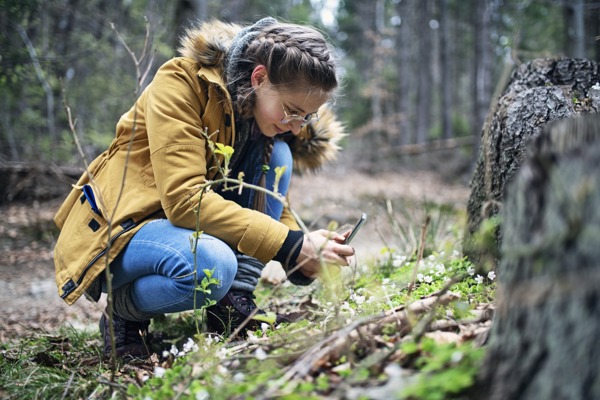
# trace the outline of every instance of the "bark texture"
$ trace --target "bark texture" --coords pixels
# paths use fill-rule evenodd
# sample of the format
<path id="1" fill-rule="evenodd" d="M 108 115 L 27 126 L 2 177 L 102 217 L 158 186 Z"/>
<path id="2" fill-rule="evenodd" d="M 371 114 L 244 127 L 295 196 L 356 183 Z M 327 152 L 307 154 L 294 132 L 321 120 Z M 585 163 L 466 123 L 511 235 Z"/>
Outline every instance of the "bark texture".
<path id="1" fill-rule="evenodd" d="M 597 84 L 600 80 L 600 71 L 597 62 L 580 59 L 540 59 L 522 65 L 513 71 L 510 81 L 497 103 L 491 110 L 483 129 L 479 158 L 471 182 L 471 192 L 467 207 L 468 219 L 462 251 L 475 263 L 482 261 L 482 254 L 491 254 L 494 266 L 497 262 L 497 250 L 501 241 L 501 231 L 497 232 L 492 248 L 482 249 L 475 244 L 474 237 L 483 220 L 497 215 L 500 209 L 505 187 L 511 180 L 522 164 L 524 149 L 528 142 L 538 136 L 542 128 L 550 122 L 586 113 L 597 113 L 600 109 L 600 88 Z"/>
<path id="2" fill-rule="evenodd" d="M 600 336 L 600 175 L 600 116 L 596 114 L 561 121 L 534 140 L 528 148 L 530 153 L 507 190 L 502 216 L 504 221 L 495 316 L 481 378 L 483 383 L 491 386 L 487 399 L 497 400 L 512 399 L 592 400 L 600 398 L 600 348 L 597 341 Z"/>

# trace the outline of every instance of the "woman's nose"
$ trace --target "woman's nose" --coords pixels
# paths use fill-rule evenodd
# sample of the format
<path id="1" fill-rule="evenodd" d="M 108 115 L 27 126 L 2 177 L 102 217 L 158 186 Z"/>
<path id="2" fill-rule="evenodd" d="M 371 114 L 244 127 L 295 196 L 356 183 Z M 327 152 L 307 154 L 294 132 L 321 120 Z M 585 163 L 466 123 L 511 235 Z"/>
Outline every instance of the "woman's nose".
<path id="1" fill-rule="evenodd" d="M 291 132 L 295 135 L 298 135 L 300 132 L 302 125 L 301 126 L 301 121 L 291 121 L 288 123 L 288 127 L 289 127 Z"/>

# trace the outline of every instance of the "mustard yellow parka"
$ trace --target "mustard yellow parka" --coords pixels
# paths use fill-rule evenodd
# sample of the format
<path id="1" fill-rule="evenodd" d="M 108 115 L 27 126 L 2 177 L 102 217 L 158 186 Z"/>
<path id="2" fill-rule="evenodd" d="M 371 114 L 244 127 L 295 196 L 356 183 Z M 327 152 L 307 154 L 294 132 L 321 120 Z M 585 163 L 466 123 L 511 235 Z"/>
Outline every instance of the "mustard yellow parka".
<path id="1" fill-rule="evenodd" d="M 223 57 L 240 26 L 213 21 L 190 30 L 182 42 L 181 56 L 164 63 L 130 110 L 121 117 L 116 126 L 116 135 L 109 148 L 90 164 L 59 209 L 54 220 L 61 231 L 54 250 L 54 257 L 58 294 L 69 304 L 75 302 L 90 286 L 144 224 L 152 219 L 167 217 L 174 225 L 196 230 L 200 188 L 206 181 L 220 178 L 218 165 L 223 159 L 211 153 L 203 131 L 211 135 L 212 141 L 233 146 L 236 136 L 232 102 L 223 79 Z M 271 260 L 281 247 L 290 229 L 300 229 L 289 211 L 285 208 L 280 221 L 222 198 L 219 194 L 209 190 L 202 196 L 199 221 L 200 230 L 221 239 L 234 248 L 263 262 Z M 318 110 L 322 119 L 303 128 L 301 134 L 290 141 L 296 168 L 313 169 L 334 158 L 338 149 L 337 142 L 343 135 L 343 128 L 327 107 Z"/>

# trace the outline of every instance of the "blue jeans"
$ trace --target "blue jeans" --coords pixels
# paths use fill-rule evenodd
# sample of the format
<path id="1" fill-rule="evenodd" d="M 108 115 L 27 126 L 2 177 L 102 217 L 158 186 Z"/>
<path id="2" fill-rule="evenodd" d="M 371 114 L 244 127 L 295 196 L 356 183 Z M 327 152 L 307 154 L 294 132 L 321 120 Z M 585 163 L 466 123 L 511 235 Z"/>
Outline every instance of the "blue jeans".
<path id="1" fill-rule="evenodd" d="M 199 308 L 204 305 L 207 298 L 217 301 L 224 297 L 231 286 L 237 271 L 237 260 L 233 249 L 220 239 L 204 233 L 198 242 L 196 256 L 191 251 L 190 239 L 195 231 L 173 226 L 166 218 L 149 222 L 137 232 L 117 258 L 111 263 L 112 287 L 115 290 L 126 285 L 131 285 L 131 299 L 138 310 L 148 314 L 173 313 Z M 286 196 L 288 190 L 292 171 L 292 156 L 288 144 L 280 140 L 275 140 L 274 146 L 266 179 L 266 189 L 273 189 L 275 178 L 275 166 L 286 166 L 286 170 L 278 185 L 279 192 Z M 264 138 L 262 134 L 249 148 L 239 166 L 230 176 L 236 178 L 239 171 L 244 171 L 246 182 L 256 184 L 260 178 Z M 245 189 L 239 196 L 237 190 L 221 191 L 222 196 L 245 207 L 251 207 L 255 191 Z M 194 289 L 205 276 L 203 269 L 213 270 L 213 277 L 218 279 L 219 283 L 210 287 L 211 292 L 208 296 Z M 284 206 L 277 200 L 268 195 L 266 213 L 273 218 L 279 220 Z M 103 291 L 106 291 L 106 282 L 103 282 Z"/>

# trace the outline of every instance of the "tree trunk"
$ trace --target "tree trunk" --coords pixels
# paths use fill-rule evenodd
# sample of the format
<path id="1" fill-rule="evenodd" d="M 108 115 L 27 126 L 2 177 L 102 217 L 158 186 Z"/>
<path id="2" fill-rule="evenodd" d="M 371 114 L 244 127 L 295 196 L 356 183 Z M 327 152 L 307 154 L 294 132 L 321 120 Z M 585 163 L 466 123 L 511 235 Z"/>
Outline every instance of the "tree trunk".
<path id="1" fill-rule="evenodd" d="M 375 161 L 377 157 L 377 148 L 385 144 L 385 134 L 383 130 L 384 126 L 383 121 L 383 92 L 384 90 L 383 73 L 385 58 L 384 50 L 381 45 L 381 41 L 384 33 L 384 4 L 383 0 L 377 0 L 373 2 L 374 10 L 374 21 L 375 31 L 373 34 L 373 54 L 371 68 L 370 66 L 371 75 L 369 80 L 371 88 L 371 100 L 372 124 L 375 128 L 373 134 L 378 135 L 374 138 L 374 144 L 376 145 L 371 154 Z"/>
<path id="2" fill-rule="evenodd" d="M 600 333 L 600 206 L 600 173 L 600 116 L 596 114 L 561 121 L 541 134 L 529 147 L 528 158 L 508 188 L 503 212 L 503 241 L 501 251 L 496 311 L 485 360 L 481 373 L 481 383 L 489 388 L 487 399 L 496 400 L 567 399 L 580 400 L 600 398 L 600 349 L 597 344 Z"/>
<path id="3" fill-rule="evenodd" d="M 586 57 L 585 53 L 585 17 L 584 19 L 585 0 L 572 0 L 565 4 L 566 35 L 567 41 L 565 49 L 569 57 L 576 58 L 582 58 Z"/>
<path id="4" fill-rule="evenodd" d="M 414 20 L 413 15 L 413 8 L 405 1 L 403 2 L 398 2 L 396 6 L 397 13 L 400 18 L 400 25 L 397 29 L 396 40 L 397 57 L 396 62 L 398 66 L 398 86 L 397 90 L 398 94 L 397 110 L 399 121 L 399 138 L 394 145 L 403 145 L 414 142 L 410 132 L 414 132 L 411 121 L 410 116 L 414 114 L 414 106 L 411 100 L 413 96 L 413 80 L 406 78 L 412 75 L 413 55 L 412 48 L 415 42 L 413 30 L 411 25 Z"/>
<path id="5" fill-rule="evenodd" d="M 451 51 L 450 47 L 453 42 L 450 37 L 449 33 L 450 31 L 449 27 L 450 19 L 448 15 L 448 0 L 441 0 L 440 5 L 440 33 L 441 81 L 442 99 L 441 104 L 442 138 L 449 139 L 453 137 L 452 126 L 452 92 L 453 90 L 451 68 L 451 59 L 450 57 Z"/>
<path id="6" fill-rule="evenodd" d="M 585 16 L 585 34 L 588 59 L 592 59 L 596 61 L 600 61 L 600 3 L 589 4 L 593 2 L 591 0 L 587 2 L 584 12 Z"/>
<path id="7" fill-rule="evenodd" d="M 490 35 L 492 19 L 492 2 L 488 0 L 476 0 L 474 8 L 474 19 L 473 23 L 475 31 L 474 81 L 473 90 L 473 124 L 476 133 L 482 128 L 487 113 L 489 109 L 492 90 L 491 78 L 492 74 L 492 61 L 493 57 L 490 39 Z M 474 148 L 474 152 L 477 152 L 480 146 L 479 136 L 477 134 Z"/>
<path id="8" fill-rule="evenodd" d="M 467 207 L 468 220 L 462 249 L 474 263 L 483 262 L 482 254 L 491 255 L 491 261 L 496 264 L 497 244 L 502 240 L 498 233 L 489 248 L 483 249 L 475 243 L 476 234 L 483 220 L 495 216 L 499 211 L 505 186 L 519 169 L 523 159 L 524 148 L 527 142 L 538 135 L 542 127 L 549 122 L 570 117 L 582 113 L 597 113 L 600 109 L 600 93 L 590 88 L 600 80 L 600 70 L 598 64 L 592 61 L 568 59 L 537 59 L 521 66 L 513 72 L 510 83 L 492 110 L 490 123 L 484 127 L 479 157 L 471 182 L 471 192 Z"/>
<path id="9" fill-rule="evenodd" d="M 417 79 L 417 98 L 416 121 L 416 139 L 415 143 L 424 143 L 428 138 L 431 116 L 431 100 L 432 96 L 431 87 L 432 78 L 431 67 L 431 61 L 432 57 L 431 50 L 431 29 L 428 22 L 431 18 L 431 7 L 430 0 L 421 0 L 418 4 L 418 16 L 420 36 L 418 59 L 419 71 Z"/>

